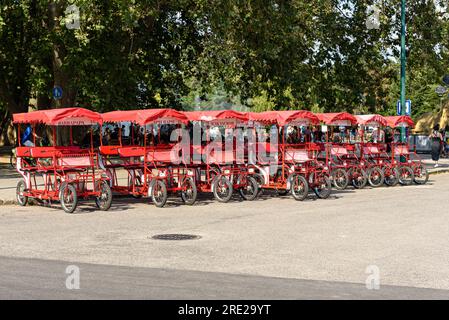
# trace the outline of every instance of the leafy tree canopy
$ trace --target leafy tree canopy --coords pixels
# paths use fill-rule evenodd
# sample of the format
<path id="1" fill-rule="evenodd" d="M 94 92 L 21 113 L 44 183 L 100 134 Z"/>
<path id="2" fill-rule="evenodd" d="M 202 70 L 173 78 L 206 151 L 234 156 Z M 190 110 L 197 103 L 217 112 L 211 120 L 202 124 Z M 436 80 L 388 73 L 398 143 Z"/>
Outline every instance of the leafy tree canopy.
<path id="1" fill-rule="evenodd" d="M 302 108 L 317 111 L 336 111 L 393 113 L 399 94 L 399 70 L 400 2 L 391 0 L 366 1 L 350 0 L 265 0 L 73 0 L 0 0 L 0 107 L 7 117 L 12 113 L 27 111 L 30 103 L 39 108 L 65 107 L 79 105 L 102 111 L 118 108 L 148 108 L 167 107 L 192 109 L 195 105 L 207 108 L 215 106 L 249 108 L 256 110 Z M 441 101 L 434 91 L 448 72 L 449 10 L 445 1 L 407 0 L 407 98 L 412 98 L 414 117 L 439 107 Z M 80 9 L 80 29 L 66 28 L 67 9 L 72 3 Z M 372 13 L 371 4 L 377 7 L 379 28 L 367 28 L 367 19 Z M 55 85 L 62 86 L 64 93 L 61 100 L 52 100 L 51 91 Z"/>

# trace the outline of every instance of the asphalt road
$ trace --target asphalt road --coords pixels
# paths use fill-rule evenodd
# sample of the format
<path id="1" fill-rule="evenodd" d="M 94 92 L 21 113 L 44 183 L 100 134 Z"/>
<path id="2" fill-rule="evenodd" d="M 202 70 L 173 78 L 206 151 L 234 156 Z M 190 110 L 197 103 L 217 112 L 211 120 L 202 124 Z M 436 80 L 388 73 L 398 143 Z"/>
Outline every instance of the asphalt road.
<path id="1" fill-rule="evenodd" d="M 310 199 L 304 202 L 297 202 L 288 197 L 264 196 L 256 202 L 243 202 L 235 198 L 233 202 L 226 204 L 217 203 L 207 196 L 193 207 L 183 206 L 177 198 L 172 198 L 167 208 L 158 209 L 142 200 L 117 199 L 109 212 L 96 211 L 92 202 L 85 202 L 74 215 L 65 214 L 56 204 L 52 208 L 33 206 L 26 207 L 0 206 L 0 298 L 47 298 L 51 297 L 88 298 L 273 298 L 447 298 L 449 287 L 449 213 L 447 209 L 449 190 L 449 174 L 432 176 L 429 185 L 345 191 L 335 194 L 328 200 Z M 68 263 L 79 265 L 81 272 L 81 289 L 74 292 L 64 288 L 65 267 Z M 182 241 L 164 241 L 151 239 L 154 234 L 181 233 L 198 235 L 201 239 Z M 380 290 L 367 290 L 365 284 L 372 268 L 378 269 Z"/>
<path id="2" fill-rule="evenodd" d="M 66 273 L 66 268 L 75 264 L 68 262 L 36 259 L 12 258 L 0 257 L 0 299 L 162 299 L 181 299 L 185 300 L 194 299 L 223 299 L 227 300 L 240 299 L 399 299 L 449 299 L 449 290 L 422 289 L 409 287 L 382 286 L 377 290 L 368 290 L 364 284 L 266 277 L 256 276 L 182 270 L 172 270 L 152 268 L 125 267 L 89 264 L 76 264 L 79 269 L 79 285 L 74 289 L 69 278 L 69 290 L 66 285 L 67 279 L 71 273 Z"/>

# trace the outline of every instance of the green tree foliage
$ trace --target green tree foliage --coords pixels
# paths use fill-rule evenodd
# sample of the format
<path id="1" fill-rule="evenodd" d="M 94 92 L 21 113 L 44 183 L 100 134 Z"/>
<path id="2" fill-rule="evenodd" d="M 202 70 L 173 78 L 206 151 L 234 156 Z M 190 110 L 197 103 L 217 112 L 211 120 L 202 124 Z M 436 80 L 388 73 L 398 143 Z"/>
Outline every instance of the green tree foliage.
<path id="1" fill-rule="evenodd" d="M 180 107 L 181 97 L 189 92 L 184 80 L 190 75 L 190 66 L 194 64 L 203 45 L 196 18 L 197 12 L 195 3 L 191 1 L 140 1 L 106 0 L 53 1 L 35 0 L 2 0 L 0 7 L 1 20 L 0 35 L 0 91 L 4 106 L 12 112 L 28 110 L 29 98 L 36 98 L 39 107 L 66 107 L 76 105 L 88 106 L 101 111 L 119 107 L 129 108 L 170 106 Z M 81 9 L 80 29 L 68 29 L 65 25 L 65 10 L 72 2 Z M 57 84 L 65 91 L 60 101 L 51 101 L 51 88 Z"/>
<path id="2" fill-rule="evenodd" d="M 122 108 L 174 107 L 191 109 L 195 106 L 205 107 L 237 105 L 251 107 L 256 110 L 298 108 L 320 111 L 338 111 L 393 113 L 399 94 L 399 68 L 400 2 L 391 0 L 364 1 L 354 0 L 139 0 L 0 0 L 0 107 L 9 114 L 27 110 L 31 98 L 39 108 L 65 107 L 76 105 L 87 106 L 100 111 Z M 435 1 L 407 0 L 408 98 L 412 98 L 415 117 L 439 106 L 440 99 L 433 92 L 444 74 L 448 72 L 449 24 L 447 3 L 435 6 Z M 81 11 L 80 28 L 73 30 L 65 27 L 65 10 L 71 4 L 77 5 Z M 379 10 L 380 28 L 368 28 L 366 22 L 373 3 Z M 55 101 L 51 96 L 51 88 L 59 84 L 64 90 L 63 99 Z"/>
<path id="3" fill-rule="evenodd" d="M 239 95 L 244 103 L 258 110 L 266 109 L 303 108 L 314 110 L 393 113 L 399 94 L 399 72 L 400 2 L 390 0 L 370 2 L 343 0 L 291 1 L 237 1 L 215 0 L 204 2 L 208 34 L 207 44 L 196 68 L 196 76 L 206 88 L 223 81 L 227 91 Z M 407 18 L 408 27 L 407 44 L 408 97 L 413 100 L 413 110 L 416 117 L 433 106 L 438 99 L 430 89 L 435 87 L 448 69 L 447 33 L 448 21 L 437 10 L 433 1 L 408 0 Z M 366 24 L 372 3 L 378 8 L 380 24 L 379 29 L 369 29 Z"/>

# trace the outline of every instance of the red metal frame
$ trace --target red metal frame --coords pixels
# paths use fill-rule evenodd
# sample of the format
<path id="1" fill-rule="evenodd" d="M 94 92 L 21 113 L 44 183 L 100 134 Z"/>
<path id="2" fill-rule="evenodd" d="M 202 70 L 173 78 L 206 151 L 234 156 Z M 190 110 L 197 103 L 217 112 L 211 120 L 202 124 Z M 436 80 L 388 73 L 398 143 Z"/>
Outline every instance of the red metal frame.
<path id="1" fill-rule="evenodd" d="M 357 115 L 358 124 L 362 127 L 362 137 L 360 145 L 360 158 L 366 166 L 369 178 L 371 185 L 374 186 L 379 186 L 384 183 L 391 185 L 396 185 L 399 181 L 399 174 L 396 167 L 396 162 L 389 157 L 385 142 L 366 142 L 364 138 L 366 126 L 373 126 L 380 130 L 387 125 L 387 119 L 381 115 L 375 114 L 371 115 Z M 375 184 L 371 183 L 377 177 L 383 183 Z M 383 177 L 380 177 L 377 170 L 373 168 L 379 168 L 382 172 Z"/>
<path id="2" fill-rule="evenodd" d="M 136 143 L 134 135 L 134 128 L 136 123 L 139 110 L 127 110 L 125 111 L 115 111 L 102 114 L 103 122 L 108 123 L 120 124 L 124 122 L 130 122 L 131 140 L 130 145 L 124 146 L 122 142 L 121 125 L 119 134 L 118 145 L 104 145 L 103 132 L 103 127 L 100 136 L 101 145 L 99 149 L 100 157 L 100 164 L 106 171 L 110 179 L 110 184 L 113 192 L 124 195 L 131 195 L 135 197 L 140 197 L 148 190 L 141 190 L 141 182 L 143 178 L 143 168 L 144 166 L 143 159 L 144 152 L 143 148 Z M 126 185 L 120 185 L 118 179 L 117 172 L 120 168 L 126 170 L 128 177 Z"/>
<path id="3" fill-rule="evenodd" d="M 391 161 L 396 164 L 400 174 L 401 178 L 407 174 L 406 170 L 400 170 L 404 167 L 409 168 L 413 171 L 413 179 L 415 183 L 419 184 L 423 184 L 427 182 L 428 178 L 428 173 L 426 168 L 418 154 L 414 151 L 410 151 L 410 146 L 407 138 L 407 142 L 391 142 Z M 384 118 L 386 118 L 388 126 L 393 129 L 400 127 L 410 128 L 414 128 L 414 123 L 410 116 L 388 116 Z M 415 145 L 411 150 L 416 150 Z"/>
<path id="4" fill-rule="evenodd" d="M 61 200 L 61 186 L 66 183 L 75 187 L 77 198 L 101 197 L 103 195 L 100 182 L 107 180 L 103 171 L 97 169 L 97 155 L 93 150 L 93 140 L 91 131 L 90 148 L 86 149 L 73 145 L 73 135 L 70 127 L 70 146 L 56 146 L 56 126 L 95 125 L 101 125 L 102 119 L 98 113 L 82 108 L 69 108 L 65 109 L 53 109 L 13 115 L 13 123 L 18 125 L 17 171 L 21 174 L 27 187 L 17 196 L 52 201 Z M 33 126 L 38 123 L 53 127 L 53 146 L 47 147 L 25 147 L 21 145 L 20 136 L 20 124 L 32 124 Z M 38 175 L 43 178 L 43 189 L 39 188 Z M 101 209 L 108 210 L 110 205 Z"/>
<path id="5" fill-rule="evenodd" d="M 356 117 L 346 112 L 342 112 L 338 113 L 318 113 L 316 114 L 320 121 L 329 127 L 329 128 L 326 134 L 326 141 L 322 146 L 322 151 L 326 151 L 326 159 L 322 158 L 323 162 L 325 160 L 331 172 L 331 177 L 334 184 L 338 188 L 339 185 L 347 185 L 351 180 L 355 187 L 360 188 L 365 186 L 367 178 L 364 164 L 356 153 L 356 146 L 350 142 L 349 138 L 347 142 L 343 141 L 338 142 L 330 141 L 329 136 L 329 129 L 339 126 L 343 126 L 347 127 L 356 125 L 358 122 Z M 336 179 L 344 179 L 348 181 L 336 181 Z M 344 173 L 340 173 L 342 169 Z"/>
<path id="6" fill-rule="evenodd" d="M 317 144 L 306 140 L 304 143 L 287 143 L 285 135 L 287 126 L 307 126 L 320 123 L 318 117 L 309 111 L 298 110 L 292 111 L 273 111 L 258 113 L 249 113 L 250 120 L 256 125 L 275 125 L 281 141 L 276 145 L 270 144 L 270 148 L 273 147 L 278 155 L 278 159 L 276 166 L 280 167 L 274 176 L 269 173 L 269 166 L 262 164 L 258 157 L 258 162 L 255 166 L 264 177 L 264 182 L 262 186 L 265 189 L 274 189 L 285 192 L 289 191 L 291 187 L 291 183 L 296 175 L 304 177 L 307 184 L 304 188 L 311 188 L 316 189 L 322 186 L 323 178 L 329 175 L 328 168 L 322 163 L 318 162 L 318 154 L 322 148 Z M 259 149 L 262 145 L 257 143 L 257 152 L 259 156 Z"/>
<path id="7" fill-rule="evenodd" d="M 198 190 L 202 192 L 213 192 L 219 201 L 225 202 L 229 200 L 233 190 L 241 190 L 248 187 L 248 177 L 253 173 L 248 168 L 246 161 L 239 163 L 237 157 L 237 142 L 233 131 L 231 151 L 227 147 L 230 142 L 222 141 L 218 143 L 210 140 L 209 131 L 212 127 L 219 127 L 229 129 L 243 128 L 247 126 L 248 122 L 248 114 L 232 110 L 221 110 L 217 111 L 198 111 L 184 112 L 191 123 L 198 122 L 202 124 L 206 134 L 206 145 L 191 145 L 192 155 L 201 156 L 201 161 L 195 163 L 196 167 L 196 178 Z M 214 184 L 215 180 L 218 188 L 223 189 L 232 186 L 227 197 L 220 198 L 214 190 Z M 243 159 L 245 161 L 245 153 L 242 151 Z"/>
<path id="8" fill-rule="evenodd" d="M 180 126 L 188 122 L 187 117 L 182 113 L 178 111 L 170 109 L 148 109 L 146 110 L 116 111 L 103 114 L 103 118 L 104 122 L 116 123 L 129 122 L 139 125 L 144 128 L 144 141 L 143 145 L 122 146 L 121 142 L 119 146 L 102 146 L 103 163 L 112 178 L 114 191 L 123 194 L 128 194 L 138 197 L 147 195 L 151 196 L 153 186 L 163 183 L 167 192 L 186 192 L 186 179 L 194 179 L 194 173 L 189 164 L 184 158 L 183 150 L 177 149 L 175 144 L 170 143 L 166 144 L 148 145 L 147 125 L 175 124 Z M 119 186 L 116 171 L 119 168 L 124 168 L 128 173 L 128 184 L 125 186 Z M 109 158 L 113 156 L 118 156 L 121 161 L 119 164 L 112 164 Z M 166 194 L 164 199 L 158 206 L 165 206 Z M 134 140 L 134 130 L 132 129 L 133 142 Z M 182 154 L 175 154 L 178 150 Z M 179 164 L 173 164 L 174 161 Z"/>

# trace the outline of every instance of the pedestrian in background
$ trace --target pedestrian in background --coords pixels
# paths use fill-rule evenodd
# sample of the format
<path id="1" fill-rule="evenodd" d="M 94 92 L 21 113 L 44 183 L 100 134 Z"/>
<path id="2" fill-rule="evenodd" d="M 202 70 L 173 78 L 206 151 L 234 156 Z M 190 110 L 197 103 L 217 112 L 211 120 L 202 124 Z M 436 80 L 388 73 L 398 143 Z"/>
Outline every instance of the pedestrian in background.
<path id="1" fill-rule="evenodd" d="M 432 160 L 436 162 L 434 166 L 435 168 L 439 166 L 438 163 L 440 156 L 442 144 L 443 139 L 441 134 L 439 131 L 440 128 L 438 124 L 433 127 L 433 131 L 429 137 L 431 141 L 431 152 Z"/>
<path id="2" fill-rule="evenodd" d="M 446 127 L 441 129 L 440 132 L 442 136 L 442 142 L 441 153 L 441 157 L 446 158 L 447 158 L 448 154 L 447 156 L 447 125 Z"/>

